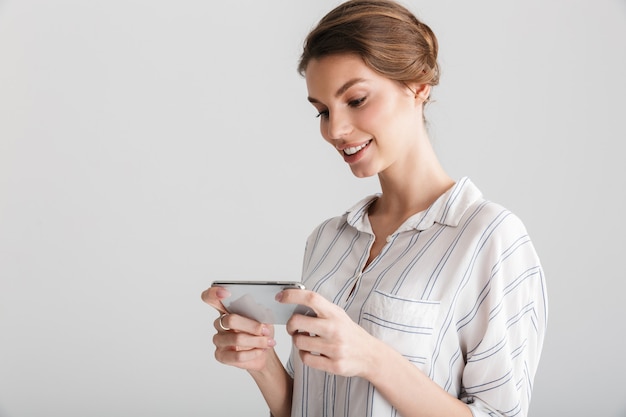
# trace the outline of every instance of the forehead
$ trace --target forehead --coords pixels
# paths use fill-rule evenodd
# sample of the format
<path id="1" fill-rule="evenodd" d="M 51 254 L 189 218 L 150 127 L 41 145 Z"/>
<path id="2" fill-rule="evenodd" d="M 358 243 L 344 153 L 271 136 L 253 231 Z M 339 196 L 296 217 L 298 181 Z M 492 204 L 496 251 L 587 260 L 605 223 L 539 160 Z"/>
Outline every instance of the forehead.
<path id="1" fill-rule="evenodd" d="M 369 83 L 388 80 L 367 66 L 359 56 L 352 54 L 336 54 L 320 58 L 312 59 L 308 64 L 305 73 L 305 77 L 309 95 L 313 97 L 321 96 L 334 95 L 347 83 L 355 80 L 359 80 L 358 84 L 365 83 Z"/>

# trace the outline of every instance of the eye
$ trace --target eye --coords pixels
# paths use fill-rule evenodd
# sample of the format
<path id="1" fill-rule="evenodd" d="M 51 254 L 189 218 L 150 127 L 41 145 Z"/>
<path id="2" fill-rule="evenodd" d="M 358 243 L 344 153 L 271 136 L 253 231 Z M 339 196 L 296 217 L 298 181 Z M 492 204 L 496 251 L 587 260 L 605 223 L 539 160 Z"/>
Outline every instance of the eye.
<path id="1" fill-rule="evenodd" d="M 328 118 L 329 113 L 328 110 L 322 110 L 324 111 L 320 111 L 316 116 L 317 118 L 321 118 L 324 119 Z"/>
<path id="2" fill-rule="evenodd" d="M 348 103 L 349 106 L 355 108 L 360 107 L 365 102 L 367 97 L 364 97 L 353 100 L 350 100 Z"/>

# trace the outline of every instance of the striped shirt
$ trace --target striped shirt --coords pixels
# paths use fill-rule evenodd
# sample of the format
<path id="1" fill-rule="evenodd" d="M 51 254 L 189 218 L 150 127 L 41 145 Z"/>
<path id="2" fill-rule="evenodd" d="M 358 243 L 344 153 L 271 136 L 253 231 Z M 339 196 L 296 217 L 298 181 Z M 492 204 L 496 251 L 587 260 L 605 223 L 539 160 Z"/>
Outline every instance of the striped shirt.
<path id="1" fill-rule="evenodd" d="M 329 219 L 318 226 L 308 238 L 303 263 L 303 281 L 306 286 L 342 307 L 353 320 L 373 335 L 391 346 L 448 392 L 468 404 L 475 416 L 526 416 L 547 322 L 547 297 L 542 267 L 524 225 L 514 214 L 495 203 L 487 201 L 468 178 L 462 178 L 427 209 L 410 217 L 392 234 L 378 256 L 364 269 L 374 237 L 368 218 L 368 207 L 379 195 L 365 198 L 341 216 Z M 397 412 L 368 381 L 358 377 L 342 377 L 304 366 L 294 348 L 287 364 L 287 369 L 294 379 L 292 417 L 397 416 Z"/>

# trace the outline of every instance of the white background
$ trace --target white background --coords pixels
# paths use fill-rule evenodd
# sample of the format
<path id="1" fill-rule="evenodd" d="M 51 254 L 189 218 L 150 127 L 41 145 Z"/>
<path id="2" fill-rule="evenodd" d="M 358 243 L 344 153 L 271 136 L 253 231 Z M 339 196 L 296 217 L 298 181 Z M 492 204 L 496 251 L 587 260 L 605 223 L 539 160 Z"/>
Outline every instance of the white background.
<path id="1" fill-rule="evenodd" d="M 218 314 L 200 301 L 200 293 L 215 279 L 298 279 L 305 238 L 315 225 L 378 189 L 375 179 L 358 180 L 319 136 L 314 110 L 306 101 L 305 83 L 295 70 L 304 35 L 337 1 L 59 0 L 0 0 L 0 417 L 267 416 L 263 400 L 246 372 L 218 364 L 213 358 L 212 323 Z M 624 329 L 626 172 L 623 145 L 626 138 L 626 4 L 625 0 L 409 1 L 404 2 L 439 36 L 442 77 L 427 112 L 431 137 L 445 167 L 455 179 L 468 174 L 488 198 L 507 206 L 524 220 L 545 267 L 550 299 L 549 327 L 531 408 L 531 417 L 626 416 L 626 339 Z M 279 352 L 285 360 L 290 341 L 278 327 Z"/>

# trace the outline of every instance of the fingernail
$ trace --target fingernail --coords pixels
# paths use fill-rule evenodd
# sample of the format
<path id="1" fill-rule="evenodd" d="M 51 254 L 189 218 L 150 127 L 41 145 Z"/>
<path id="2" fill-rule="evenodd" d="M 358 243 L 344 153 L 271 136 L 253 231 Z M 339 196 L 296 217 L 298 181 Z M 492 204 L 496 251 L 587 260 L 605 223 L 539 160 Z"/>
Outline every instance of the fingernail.
<path id="1" fill-rule="evenodd" d="M 216 296 L 220 299 L 226 298 L 230 296 L 231 295 L 229 291 L 225 289 L 221 288 L 220 288 L 216 290 Z"/>
<path id="2" fill-rule="evenodd" d="M 282 300 L 283 296 L 283 292 L 282 291 L 278 293 L 277 293 L 275 297 L 275 300 L 280 302 Z"/>
<path id="3" fill-rule="evenodd" d="M 267 344 L 269 347 L 273 347 L 276 346 L 276 341 L 273 339 L 268 339 Z"/>
<path id="4" fill-rule="evenodd" d="M 263 336 L 268 336 L 270 333 L 269 329 L 265 326 L 263 326 L 261 331 Z"/>

